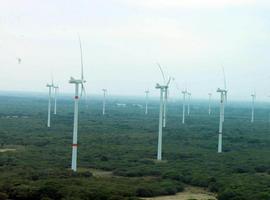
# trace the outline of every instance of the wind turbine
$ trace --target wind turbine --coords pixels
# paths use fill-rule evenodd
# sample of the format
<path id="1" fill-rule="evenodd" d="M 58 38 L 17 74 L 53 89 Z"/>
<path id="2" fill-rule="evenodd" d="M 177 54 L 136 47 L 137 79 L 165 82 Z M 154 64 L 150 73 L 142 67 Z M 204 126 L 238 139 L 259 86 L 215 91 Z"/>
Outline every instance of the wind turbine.
<path id="1" fill-rule="evenodd" d="M 49 127 L 50 129 L 51 123 L 51 98 L 52 88 L 54 87 L 53 82 L 53 78 L 51 84 L 48 84 L 45 86 L 49 88 L 48 106 L 48 114 L 47 123 L 47 127 Z"/>
<path id="2" fill-rule="evenodd" d="M 54 90 L 54 113 L 56 116 L 57 112 L 57 95 L 59 87 L 57 86 L 53 86 Z"/>
<path id="3" fill-rule="evenodd" d="M 209 97 L 209 103 L 208 110 L 208 114 L 211 115 L 211 101 L 212 93 L 208 93 Z"/>
<path id="4" fill-rule="evenodd" d="M 252 103 L 251 116 L 251 123 L 254 123 L 254 107 L 256 96 L 256 94 L 254 93 L 252 94 L 251 95 L 252 99 Z"/>
<path id="5" fill-rule="evenodd" d="M 176 89 L 179 90 L 177 91 L 183 94 L 183 102 L 182 117 L 182 124 L 185 124 L 185 115 L 186 101 L 186 94 L 188 93 L 186 88 L 184 91 L 180 92 L 180 90 L 178 84 L 175 82 Z M 175 81 L 174 78 L 173 80 Z"/>
<path id="6" fill-rule="evenodd" d="M 85 89 L 84 84 L 86 81 L 84 80 L 83 61 L 83 55 L 81 41 L 79 36 L 79 41 L 81 60 L 81 77 L 80 79 L 76 79 L 72 77 L 70 78 L 69 83 L 74 84 L 75 84 L 75 89 L 74 108 L 74 121 L 73 134 L 72 153 L 72 158 L 71 169 L 76 172 L 77 170 L 77 151 L 78 145 L 77 141 L 78 131 L 78 112 L 79 94 L 79 86 L 81 86 L 81 95 L 79 96 L 82 96 L 83 92 L 85 95 Z"/>
<path id="7" fill-rule="evenodd" d="M 106 99 L 107 89 L 102 89 L 103 93 L 103 110 L 102 111 L 103 115 L 105 115 L 106 103 Z"/>
<path id="8" fill-rule="evenodd" d="M 145 93 L 146 96 L 144 97 L 146 98 L 145 101 L 145 115 L 149 114 L 148 113 L 148 106 L 149 94 L 149 90 L 146 90 Z"/>
<path id="9" fill-rule="evenodd" d="M 220 115 L 219 128 L 218 145 L 218 153 L 222 153 L 222 134 L 223 130 L 224 116 L 225 107 L 224 105 L 224 101 L 227 101 L 227 92 L 228 92 L 226 88 L 226 81 L 224 69 L 223 67 L 224 83 L 224 89 L 217 88 L 217 92 L 219 92 L 221 96 L 220 105 Z"/>
<path id="10" fill-rule="evenodd" d="M 165 75 L 161 66 L 158 62 L 157 64 L 161 72 L 163 79 L 164 83 L 165 84 L 163 85 L 167 87 L 164 87 L 164 95 L 163 106 L 163 125 L 161 126 L 166 127 L 167 110 L 168 92 L 169 85 L 170 83 L 172 78 L 170 76 L 168 80 L 165 78 Z"/>
<path id="11" fill-rule="evenodd" d="M 191 93 L 189 92 L 187 92 L 188 98 L 188 109 L 187 113 L 188 111 L 188 117 L 190 114 L 190 107 Z"/>
<path id="12" fill-rule="evenodd" d="M 182 124 L 185 124 L 185 115 L 186 101 L 186 96 L 188 92 L 187 93 L 187 89 L 186 88 L 183 92 L 182 90 L 183 98 L 183 106 L 182 113 L 183 111 L 182 116 Z"/>
<path id="13" fill-rule="evenodd" d="M 169 86 L 165 85 L 156 84 L 156 89 L 160 89 L 160 108 L 159 119 L 159 123 L 158 140 L 158 147 L 157 156 L 157 160 L 162 160 L 162 131 L 163 127 L 164 107 L 164 95 L 166 88 L 169 88 L 167 87 Z"/>

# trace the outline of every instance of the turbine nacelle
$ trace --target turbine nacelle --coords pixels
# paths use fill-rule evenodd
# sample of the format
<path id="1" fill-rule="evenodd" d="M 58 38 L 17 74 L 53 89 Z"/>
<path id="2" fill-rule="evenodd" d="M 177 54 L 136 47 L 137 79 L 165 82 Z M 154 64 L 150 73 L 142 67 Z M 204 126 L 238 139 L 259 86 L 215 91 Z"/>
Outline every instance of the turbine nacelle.
<path id="1" fill-rule="evenodd" d="M 225 95 L 225 102 L 227 102 L 227 94 L 228 90 L 226 90 L 218 88 L 217 91 L 218 92 Z"/>
<path id="2" fill-rule="evenodd" d="M 183 92 L 182 90 L 182 94 L 187 94 L 188 92 L 186 88 Z"/>
<path id="3" fill-rule="evenodd" d="M 156 89 L 167 89 L 168 87 L 168 85 L 161 85 L 157 83 L 156 85 Z"/>
<path id="4" fill-rule="evenodd" d="M 71 77 L 69 81 L 69 83 L 78 84 L 83 84 L 87 82 L 84 80 L 78 79 L 74 79 L 76 78 Z"/>
<path id="5" fill-rule="evenodd" d="M 227 90 L 222 89 L 218 88 L 217 91 L 218 92 L 222 93 L 226 93 L 227 95 Z"/>
<path id="6" fill-rule="evenodd" d="M 47 84 L 46 87 L 54 87 L 54 85 L 52 84 Z"/>

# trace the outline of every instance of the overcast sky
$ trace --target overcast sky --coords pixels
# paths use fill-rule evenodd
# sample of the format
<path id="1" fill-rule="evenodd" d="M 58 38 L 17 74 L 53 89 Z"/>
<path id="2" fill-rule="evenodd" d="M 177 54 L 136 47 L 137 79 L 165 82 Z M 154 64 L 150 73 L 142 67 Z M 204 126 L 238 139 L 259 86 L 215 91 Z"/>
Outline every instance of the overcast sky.
<path id="1" fill-rule="evenodd" d="M 80 77 L 80 59 L 78 39 L 77 34 L 80 34 L 83 46 L 86 84 L 88 94 L 101 94 L 101 88 L 107 88 L 110 94 L 135 95 L 144 95 L 144 91 L 149 88 L 151 95 L 159 95 L 154 85 L 158 82 L 162 83 L 162 77 L 155 63 L 160 62 L 164 67 L 165 74 L 175 77 L 181 90 L 187 86 L 192 93 L 194 98 L 207 98 L 207 93 L 212 92 L 217 97 L 216 89 L 223 86 L 222 65 L 225 68 L 230 99 L 251 99 L 250 95 L 255 89 L 259 99 L 266 99 L 270 94 L 270 2 L 266 0 L 56 0 L 0 0 L 0 90 L 25 91 L 34 91 L 47 92 L 46 83 L 50 81 L 52 72 L 61 92 L 73 92 L 75 86 L 68 83 L 70 76 Z M 179 95 L 173 82 L 171 88 L 171 95 Z M 23 59 L 19 65 L 17 58 Z"/>

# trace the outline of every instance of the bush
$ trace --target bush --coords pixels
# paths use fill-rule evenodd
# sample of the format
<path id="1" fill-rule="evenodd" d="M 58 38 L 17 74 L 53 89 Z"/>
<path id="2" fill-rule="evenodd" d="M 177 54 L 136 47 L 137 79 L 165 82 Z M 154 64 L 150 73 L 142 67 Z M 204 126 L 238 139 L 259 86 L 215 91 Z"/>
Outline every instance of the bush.
<path id="1" fill-rule="evenodd" d="M 40 196 L 43 198 L 48 197 L 46 198 L 51 198 L 55 200 L 60 200 L 63 196 L 59 191 L 61 187 L 58 183 L 54 182 L 48 182 L 40 188 L 39 191 Z"/>
<path id="2" fill-rule="evenodd" d="M 10 195 L 11 197 L 12 198 L 22 200 L 34 200 L 38 199 L 38 189 L 34 187 L 27 185 L 21 185 L 14 187 L 13 190 Z"/>
<path id="3" fill-rule="evenodd" d="M 8 195 L 5 193 L 0 192 L 0 200 L 7 200 L 8 199 Z"/>
<path id="4" fill-rule="evenodd" d="M 209 184 L 207 179 L 205 179 L 201 177 L 194 177 L 193 179 L 192 177 L 191 183 L 192 185 L 202 187 L 208 187 L 208 183 Z"/>
<path id="5" fill-rule="evenodd" d="M 265 193 L 267 192 L 258 194 L 256 199 L 265 200 L 269 200 L 270 198 L 270 193 Z"/>
<path id="6" fill-rule="evenodd" d="M 210 183 L 208 187 L 210 192 L 214 192 L 215 193 L 219 191 L 219 187 L 217 183 Z"/>
<path id="7" fill-rule="evenodd" d="M 249 171 L 249 169 L 245 167 L 236 167 L 233 171 L 236 173 L 248 173 Z"/>
<path id="8" fill-rule="evenodd" d="M 232 200 L 236 197 L 238 196 L 234 191 L 230 190 L 225 190 L 227 191 L 224 191 L 219 194 L 218 195 L 218 200 Z"/>
<path id="9" fill-rule="evenodd" d="M 262 165 L 260 166 L 255 167 L 255 171 L 259 173 L 263 173 L 267 171 L 269 167 Z"/>
<path id="10" fill-rule="evenodd" d="M 138 188 L 136 191 L 136 196 L 141 197 L 153 197 L 154 195 L 152 190 L 148 188 Z"/>
<path id="11" fill-rule="evenodd" d="M 163 174 L 162 178 L 166 179 L 170 179 L 179 181 L 183 181 L 184 179 L 183 175 L 182 175 L 178 173 L 173 171 L 170 171 L 168 172 L 164 174 Z"/>

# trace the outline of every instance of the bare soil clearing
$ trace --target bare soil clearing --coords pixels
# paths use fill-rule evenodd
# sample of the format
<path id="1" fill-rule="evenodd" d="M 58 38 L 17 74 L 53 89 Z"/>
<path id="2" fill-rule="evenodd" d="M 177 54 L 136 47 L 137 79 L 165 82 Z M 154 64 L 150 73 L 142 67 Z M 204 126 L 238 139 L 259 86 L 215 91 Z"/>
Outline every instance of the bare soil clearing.
<path id="1" fill-rule="evenodd" d="M 210 192 L 202 188 L 198 187 L 189 186 L 185 186 L 185 190 L 182 192 L 175 195 L 165 196 L 154 197 L 148 198 L 142 198 L 145 200 L 217 200 L 216 195 L 216 194 Z M 88 168 L 79 168 L 79 171 L 82 172 L 88 171 L 92 173 L 94 177 L 101 178 L 112 177 L 116 177 L 118 176 L 114 176 L 112 171 L 106 171 L 98 169 Z M 153 179 L 156 177 L 143 177 L 146 179 Z"/>
<path id="2" fill-rule="evenodd" d="M 15 149 L 10 149 L 6 148 L 8 149 L 0 149 L 0 153 L 11 152 L 13 152 L 17 150 Z"/>
<path id="3" fill-rule="evenodd" d="M 94 177 L 101 178 L 111 177 L 114 176 L 112 171 L 106 171 L 98 169 L 90 168 L 78 168 L 78 172 L 90 172 L 92 173 Z"/>
<path id="4" fill-rule="evenodd" d="M 207 191 L 201 188 L 189 186 L 187 186 L 184 192 L 178 193 L 175 195 L 168 196 L 164 196 L 148 198 L 144 198 L 144 200 L 217 200 L 216 195 L 213 193 Z"/>

